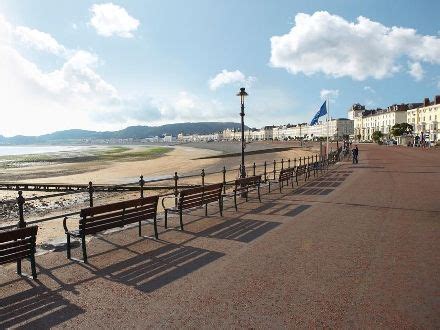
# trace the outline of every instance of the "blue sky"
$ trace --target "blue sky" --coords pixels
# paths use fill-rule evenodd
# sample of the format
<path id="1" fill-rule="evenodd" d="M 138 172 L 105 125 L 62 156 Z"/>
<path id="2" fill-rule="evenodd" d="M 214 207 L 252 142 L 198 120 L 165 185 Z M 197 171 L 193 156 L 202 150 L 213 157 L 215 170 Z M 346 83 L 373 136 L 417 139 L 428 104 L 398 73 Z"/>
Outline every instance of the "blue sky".
<path id="1" fill-rule="evenodd" d="M 440 43 L 438 17 L 440 2 L 436 1 L 139 1 L 11 1 L 3 0 L 0 4 L 0 94 L 1 109 L 0 135 L 39 134 L 70 128 L 101 130 L 115 130 L 131 125 L 156 125 L 170 122 L 239 120 L 239 101 L 235 94 L 241 86 L 246 86 L 249 94 L 246 105 L 246 123 L 252 126 L 310 121 L 327 94 L 331 99 L 330 109 L 332 117 L 345 117 L 350 105 L 358 102 L 373 108 L 404 102 L 419 102 L 440 93 Z"/>

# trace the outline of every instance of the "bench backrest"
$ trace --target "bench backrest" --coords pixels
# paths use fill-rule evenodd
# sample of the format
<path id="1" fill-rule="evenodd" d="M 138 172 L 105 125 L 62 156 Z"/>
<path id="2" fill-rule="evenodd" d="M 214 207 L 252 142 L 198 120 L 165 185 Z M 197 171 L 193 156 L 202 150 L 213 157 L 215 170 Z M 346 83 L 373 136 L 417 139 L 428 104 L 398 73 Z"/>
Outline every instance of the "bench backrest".
<path id="1" fill-rule="evenodd" d="M 16 229 L 0 232 L 0 264 L 3 264 L 11 262 L 17 261 L 30 256 L 35 253 L 36 235 L 37 235 L 38 227 L 36 226 L 31 226 L 24 228 Z"/>
<path id="2" fill-rule="evenodd" d="M 281 169 L 279 175 L 279 182 L 291 180 L 294 175 L 294 169 L 293 167 L 291 168 Z"/>
<path id="3" fill-rule="evenodd" d="M 217 201 L 219 201 L 221 197 L 223 187 L 223 183 L 219 183 L 213 184 L 192 188 L 182 190 L 179 195 L 179 200 L 178 205 L 180 209 L 186 209 L 195 207 L 199 207 L 205 204 Z"/>
<path id="4" fill-rule="evenodd" d="M 259 185 L 261 182 L 261 175 L 257 175 L 255 176 L 251 176 L 244 178 L 240 178 L 235 180 L 235 188 L 236 190 L 242 188 L 250 187 Z"/>
<path id="5" fill-rule="evenodd" d="M 306 173 L 307 167 L 307 165 L 300 165 L 296 167 L 296 174 L 299 175 Z"/>
<path id="6" fill-rule="evenodd" d="M 85 234 L 94 234 L 109 229 L 123 226 L 127 224 L 149 219 L 155 219 L 157 212 L 158 196 L 151 196 L 142 198 L 103 205 L 82 209 L 80 214 L 81 218 L 79 225 L 79 229 Z"/>

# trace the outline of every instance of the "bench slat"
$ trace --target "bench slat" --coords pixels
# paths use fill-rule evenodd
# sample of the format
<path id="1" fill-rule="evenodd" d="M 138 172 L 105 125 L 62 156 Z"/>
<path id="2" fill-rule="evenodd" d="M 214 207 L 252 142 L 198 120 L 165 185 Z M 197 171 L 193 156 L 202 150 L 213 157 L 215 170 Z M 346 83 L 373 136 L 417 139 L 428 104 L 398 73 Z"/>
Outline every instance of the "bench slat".
<path id="1" fill-rule="evenodd" d="M 28 244 L 31 244 L 32 240 L 32 238 L 28 237 L 29 238 L 21 239 L 19 240 L 6 243 L 0 243 L 0 250 L 7 249 L 14 247 L 20 246 Z"/>
<path id="2" fill-rule="evenodd" d="M 0 243 L 11 241 L 19 239 L 23 239 L 29 237 L 35 236 L 37 235 L 38 227 L 36 226 L 31 226 L 29 227 L 11 230 L 0 232 Z"/>
<path id="3" fill-rule="evenodd" d="M 27 257 L 31 255 L 31 250 L 27 250 L 27 251 L 18 252 L 18 253 L 11 254 L 4 256 L 0 256 L 0 264 L 10 263 L 11 262 L 15 261 L 20 260 Z"/>
<path id="4" fill-rule="evenodd" d="M 24 252 L 28 251 L 30 254 L 31 248 L 32 250 L 32 245 L 28 244 L 28 245 L 13 247 L 14 248 L 4 249 L 0 250 L 0 258 L 6 256 L 15 254 L 20 252 Z"/>

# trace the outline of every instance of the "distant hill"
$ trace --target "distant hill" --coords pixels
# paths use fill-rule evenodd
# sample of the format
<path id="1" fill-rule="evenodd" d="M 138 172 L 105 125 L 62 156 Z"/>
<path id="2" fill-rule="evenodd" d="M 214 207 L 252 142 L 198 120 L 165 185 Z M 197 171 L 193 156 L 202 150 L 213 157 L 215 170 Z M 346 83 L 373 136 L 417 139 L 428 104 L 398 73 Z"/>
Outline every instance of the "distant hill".
<path id="1" fill-rule="evenodd" d="M 130 138 L 141 139 L 149 137 L 160 136 L 164 134 L 176 136 L 180 133 L 189 134 L 207 134 L 221 131 L 227 128 L 234 129 L 239 129 L 241 124 L 230 122 L 198 122 L 194 123 L 184 123 L 168 124 L 160 126 L 131 126 L 118 131 L 106 131 L 102 132 L 77 129 L 65 130 L 39 136 L 27 136 L 19 135 L 12 137 L 4 137 L 0 135 L 0 144 L 29 144 L 73 142 L 85 139 L 109 139 L 113 138 L 120 139 Z M 244 129 L 249 129 L 246 125 Z"/>

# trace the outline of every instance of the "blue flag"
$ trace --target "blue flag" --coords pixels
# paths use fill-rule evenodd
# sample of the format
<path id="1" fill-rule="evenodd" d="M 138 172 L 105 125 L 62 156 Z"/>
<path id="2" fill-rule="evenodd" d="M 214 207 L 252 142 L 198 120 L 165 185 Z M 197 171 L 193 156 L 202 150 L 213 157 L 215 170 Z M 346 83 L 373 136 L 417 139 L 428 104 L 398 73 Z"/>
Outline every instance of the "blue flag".
<path id="1" fill-rule="evenodd" d="M 316 113 L 311 122 L 310 125 L 314 125 L 318 123 L 318 119 L 322 116 L 326 115 L 327 113 L 326 100 L 322 105 L 317 113 Z"/>

